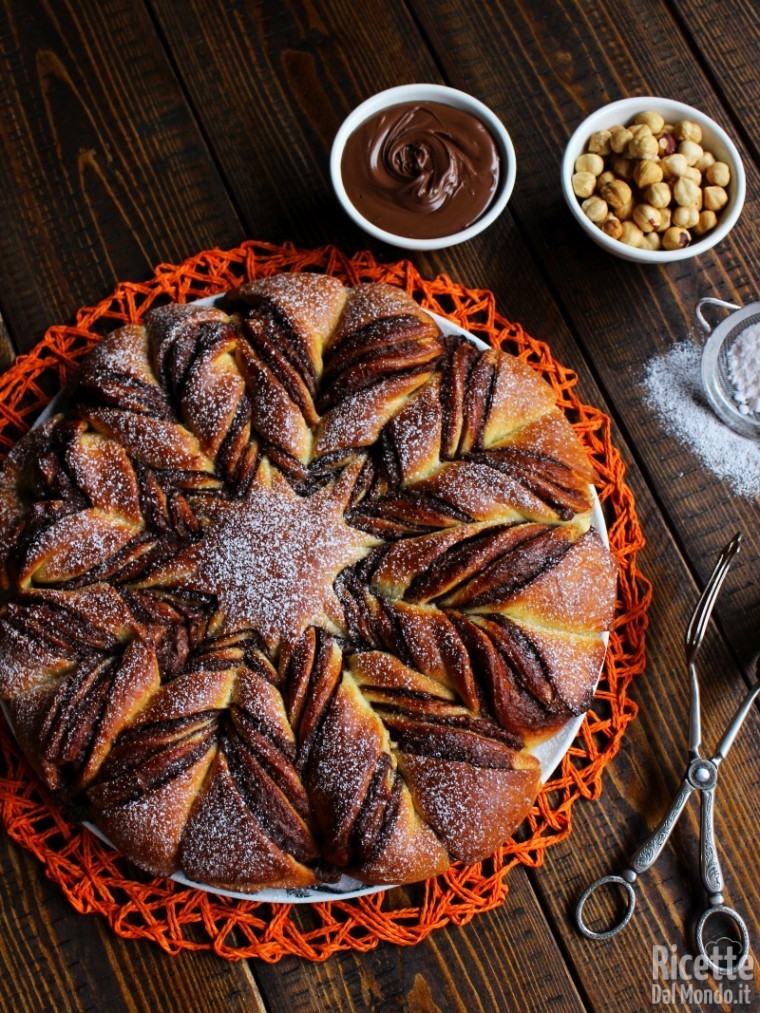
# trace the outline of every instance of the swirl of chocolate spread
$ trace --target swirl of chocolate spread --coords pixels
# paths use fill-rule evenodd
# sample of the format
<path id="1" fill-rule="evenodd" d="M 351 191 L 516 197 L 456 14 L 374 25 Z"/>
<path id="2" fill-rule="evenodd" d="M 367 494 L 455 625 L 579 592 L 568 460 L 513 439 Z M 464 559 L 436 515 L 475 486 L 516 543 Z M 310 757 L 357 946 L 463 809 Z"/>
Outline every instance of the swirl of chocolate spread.
<path id="1" fill-rule="evenodd" d="M 411 238 L 440 238 L 460 231 L 475 222 L 492 202 L 498 187 L 501 169 L 499 151 L 491 134 L 481 121 L 465 111 L 440 103 L 420 103 L 410 102 L 391 107 L 366 120 L 348 137 L 342 157 L 341 172 L 346 192 L 352 203 L 367 220 L 390 233 Z"/>

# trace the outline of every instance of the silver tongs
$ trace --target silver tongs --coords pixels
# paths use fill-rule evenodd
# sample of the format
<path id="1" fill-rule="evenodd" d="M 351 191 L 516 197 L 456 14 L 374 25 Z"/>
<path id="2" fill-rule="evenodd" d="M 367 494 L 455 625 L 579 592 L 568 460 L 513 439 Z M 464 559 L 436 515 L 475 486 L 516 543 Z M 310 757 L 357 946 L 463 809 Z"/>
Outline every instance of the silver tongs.
<path id="1" fill-rule="evenodd" d="M 709 953 L 703 937 L 707 921 L 719 914 L 733 923 L 739 933 L 741 950 L 733 966 L 740 967 L 749 952 L 749 937 L 745 922 L 736 911 L 724 904 L 724 882 L 716 849 L 714 827 L 714 796 L 720 765 L 726 757 L 754 701 L 760 694 L 760 679 L 749 691 L 731 721 L 711 758 L 705 758 L 700 755 L 701 735 L 700 694 L 695 662 L 716 600 L 733 558 L 740 549 L 741 535 L 737 534 L 724 548 L 698 602 L 686 632 L 685 651 L 691 686 L 688 765 L 676 797 L 654 832 L 641 842 L 621 875 L 607 875 L 593 882 L 580 898 L 575 911 L 577 926 L 590 939 L 607 939 L 618 933 L 630 921 L 635 905 L 634 884 L 640 874 L 652 866 L 662 851 L 691 794 L 696 790 L 701 795 L 701 840 L 700 857 L 701 877 L 708 896 L 708 904 L 696 926 L 696 946 L 713 972 L 720 974 L 727 970 L 714 960 L 715 952 Z M 583 920 L 583 907 L 596 890 L 606 884 L 622 885 L 628 896 L 627 908 L 618 922 L 607 930 L 593 931 Z"/>

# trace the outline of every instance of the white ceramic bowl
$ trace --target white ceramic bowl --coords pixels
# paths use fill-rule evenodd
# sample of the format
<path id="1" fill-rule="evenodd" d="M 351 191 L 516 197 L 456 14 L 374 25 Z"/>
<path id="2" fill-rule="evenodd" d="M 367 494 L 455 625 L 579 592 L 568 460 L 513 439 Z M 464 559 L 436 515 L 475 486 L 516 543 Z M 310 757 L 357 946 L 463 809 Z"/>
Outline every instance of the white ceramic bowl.
<path id="1" fill-rule="evenodd" d="M 590 238 L 601 247 L 620 258 L 641 263 L 661 264 L 692 258 L 708 250 L 724 239 L 737 221 L 744 203 L 746 186 L 745 172 L 736 147 L 724 130 L 713 120 L 695 108 L 666 98 L 644 96 L 625 99 L 605 105 L 583 121 L 573 134 L 566 148 L 562 166 L 562 190 L 571 213 Z M 728 187 L 729 201 L 718 215 L 718 226 L 687 247 L 672 251 L 662 250 L 652 251 L 629 246 L 608 236 L 589 220 L 582 210 L 580 201 L 573 191 L 571 182 L 575 161 L 585 150 L 590 136 L 596 131 L 631 122 L 636 114 L 648 110 L 659 112 L 669 124 L 686 118 L 701 126 L 703 137 L 702 146 L 719 160 L 728 163 L 731 173 L 731 180 Z"/>
<path id="2" fill-rule="evenodd" d="M 405 249 L 422 250 L 434 250 L 457 244 L 472 238 L 488 227 L 503 211 L 513 190 L 516 174 L 516 165 L 514 148 L 507 130 L 495 114 L 484 104 L 475 98 L 459 90 L 436 84 L 410 84 L 392 88 L 376 94 L 359 105 L 345 120 L 336 134 L 331 151 L 330 166 L 333 188 L 344 210 L 362 229 L 379 240 Z M 494 200 L 481 217 L 468 227 L 458 232 L 439 238 L 416 238 L 402 236 L 387 232 L 366 219 L 350 201 L 342 180 L 341 161 L 347 139 L 363 122 L 382 110 L 405 102 L 438 102 L 466 111 L 480 120 L 489 130 L 497 144 L 501 158 L 502 174 Z"/>

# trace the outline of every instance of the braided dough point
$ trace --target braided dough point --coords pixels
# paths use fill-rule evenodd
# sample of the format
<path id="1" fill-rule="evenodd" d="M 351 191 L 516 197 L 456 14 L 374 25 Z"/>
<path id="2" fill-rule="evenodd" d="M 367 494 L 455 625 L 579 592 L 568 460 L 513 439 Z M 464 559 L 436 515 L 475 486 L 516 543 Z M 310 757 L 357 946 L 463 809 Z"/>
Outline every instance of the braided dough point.
<path id="1" fill-rule="evenodd" d="M 367 883 L 410 883 L 445 871 L 451 862 L 486 859 L 526 816 L 540 787 L 540 767 L 529 748 L 590 705 L 615 601 L 616 566 L 590 524 L 592 466 L 548 386 L 523 362 L 447 334 L 401 289 L 380 284 L 346 288 L 336 279 L 305 272 L 244 284 L 217 307 L 164 305 L 104 339 L 70 383 L 62 412 L 20 440 L 0 470 L 0 690 L 21 745 L 45 783 L 76 815 L 93 820 L 128 858 L 147 871 L 239 890 L 302 888 L 348 873 Z"/>

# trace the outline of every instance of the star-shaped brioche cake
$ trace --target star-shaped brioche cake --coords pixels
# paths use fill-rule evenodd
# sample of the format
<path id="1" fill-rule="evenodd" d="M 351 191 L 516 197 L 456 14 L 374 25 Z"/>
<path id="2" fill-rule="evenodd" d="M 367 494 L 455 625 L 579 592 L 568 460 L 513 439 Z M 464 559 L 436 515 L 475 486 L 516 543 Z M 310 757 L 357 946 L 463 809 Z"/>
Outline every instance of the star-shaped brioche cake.
<path id="1" fill-rule="evenodd" d="M 347 288 L 336 278 L 301 272 L 244 284 L 219 306 L 166 305 L 103 339 L 68 385 L 61 411 L 20 439 L 0 472 L 0 691 L 19 742 L 46 786 L 79 818 L 91 819 L 131 861 L 154 875 L 175 874 L 219 888 L 305 887 L 347 873 L 367 884 L 414 882 L 492 854 L 527 814 L 540 787 L 540 768 L 530 749 L 590 706 L 615 602 L 616 567 L 591 523 L 591 464 L 549 387 L 526 363 L 448 334 L 403 291 L 380 283 Z"/>

